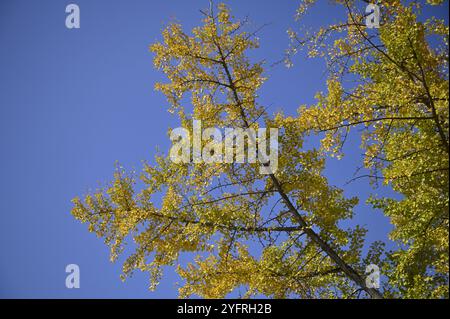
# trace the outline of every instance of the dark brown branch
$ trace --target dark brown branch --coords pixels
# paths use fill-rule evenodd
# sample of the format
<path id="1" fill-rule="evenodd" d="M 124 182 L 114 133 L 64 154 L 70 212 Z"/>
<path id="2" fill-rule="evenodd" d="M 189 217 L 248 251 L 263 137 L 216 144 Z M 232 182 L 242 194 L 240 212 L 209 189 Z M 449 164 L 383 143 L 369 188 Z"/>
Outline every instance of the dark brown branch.
<path id="1" fill-rule="evenodd" d="M 364 278 L 360 276 L 357 272 L 340 257 L 330 245 L 326 242 L 307 224 L 305 220 L 299 212 L 294 206 L 287 195 L 283 190 L 281 185 L 277 178 L 274 174 L 270 174 L 269 176 L 288 209 L 310 239 L 318 245 L 334 262 L 339 268 L 343 272 L 352 280 L 369 294 L 373 298 L 383 298 L 380 292 L 376 289 L 367 287 Z M 220 46 L 216 41 L 215 44 L 218 50 L 222 60 L 225 73 L 228 79 L 229 88 L 231 89 L 236 104 L 240 109 L 240 114 L 245 128 L 250 128 L 244 111 L 242 107 L 242 103 L 240 99 L 232 77 Z"/>

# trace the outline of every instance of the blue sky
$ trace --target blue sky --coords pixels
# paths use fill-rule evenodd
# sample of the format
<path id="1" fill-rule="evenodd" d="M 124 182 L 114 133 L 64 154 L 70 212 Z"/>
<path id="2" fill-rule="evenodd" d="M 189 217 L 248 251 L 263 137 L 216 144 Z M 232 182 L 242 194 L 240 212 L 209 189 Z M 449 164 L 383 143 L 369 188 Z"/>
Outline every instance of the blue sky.
<path id="1" fill-rule="evenodd" d="M 71 2 L 62 0 L 44 1 L 2 0 L 0 4 L 0 197 L 0 298 L 173 298 L 177 296 L 176 286 L 177 276 L 169 270 L 156 291 L 148 292 L 148 274 L 138 273 L 123 283 L 119 278 L 121 263 L 110 264 L 108 248 L 70 215 L 71 199 L 87 192 L 110 180 L 116 159 L 128 169 L 141 168 L 141 160 L 152 160 L 157 145 L 165 153 L 170 146 L 166 132 L 169 126 L 178 126 L 175 118 L 166 111 L 167 102 L 161 94 L 152 90 L 155 82 L 164 80 L 163 75 L 153 68 L 148 46 L 158 39 L 165 23 L 175 18 L 189 30 L 201 20 L 199 9 L 208 7 L 208 1 L 76 0 L 81 10 L 81 28 L 69 30 L 65 26 L 65 6 Z M 325 81 L 323 60 L 303 60 L 297 57 L 294 68 L 287 69 L 281 65 L 267 69 L 268 80 L 261 90 L 260 102 L 270 106 L 269 111 L 283 110 L 292 115 L 300 104 L 313 102 L 314 92 L 322 89 Z M 257 59 L 266 59 L 268 65 L 282 58 L 289 41 L 285 30 L 296 26 L 293 19 L 297 1 L 226 1 L 237 17 L 249 16 L 255 27 L 269 22 L 260 34 L 261 49 L 251 54 Z M 359 140 L 354 137 L 348 143 L 349 155 L 341 162 L 330 161 L 327 173 L 332 183 L 340 187 L 351 177 L 360 160 Z M 361 204 L 357 211 L 357 221 L 369 227 L 368 241 L 386 238 L 390 223 L 380 214 Z M 325 1 L 319 0 L 315 15 L 306 20 L 314 26 L 330 23 L 339 17 L 339 13 Z M 65 288 L 65 266 L 72 263 L 79 264 L 81 271 L 81 289 Z M 363 179 L 344 187 L 348 195 L 359 194 L 364 200 L 372 190 Z M 434 12 L 438 16 L 449 15 L 444 12 Z"/>

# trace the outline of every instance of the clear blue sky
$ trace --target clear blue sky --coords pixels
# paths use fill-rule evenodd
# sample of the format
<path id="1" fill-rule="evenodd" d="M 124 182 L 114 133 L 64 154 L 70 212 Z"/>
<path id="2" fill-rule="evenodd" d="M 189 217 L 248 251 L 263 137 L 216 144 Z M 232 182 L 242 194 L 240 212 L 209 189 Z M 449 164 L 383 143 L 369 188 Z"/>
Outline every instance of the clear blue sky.
<path id="1" fill-rule="evenodd" d="M 152 67 L 152 54 L 148 52 L 148 45 L 159 39 L 164 24 L 174 17 L 188 29 L 198 24 L 201 17 L 198 9 L 208 7 L 208 1 L 90 0 L 75 0 L 81 10 L 81 28 L 69 30 L 65 26 L 65 7 L 71 1 L 55 0 L 30 1 L 16 0 L 0 0 L 0 274 L 0 298 L 94 297 L 101 298 L 172 298 L 177 296 L 175 281 L 179 278 L 169 269 L 156 292 L 148 292 L 148 274 L 138 273 L 124 283 L 119 278 L 121 263 L 111 264 L 107 247 L 70 215 L 71 199 L 110 180 L 116 159 L 128 169 L 141 167 L 141 160 L 152 160 L 157 144 L 163 152 L 168 150 L 167 128 L 178 126 L 175 120 L 166 110 L 165 97 L 153 90 L 153 84 L 164 76 Z M 280 66 L 268 69 L 269 79 L 262 89 L 260 101 L 272 110 L 282 109 L 292 115 L 300 104 L 313 102 L 314 93 L 324 87 L 324 61 L 297 59 L 292 70 Z M 261 47 L 253 56 L 266 59 L 268 65 L 280 59 L 288 45 L 286 30 L 295 26 L 293 16 L 297 5 L 295 1 L 234 0 L 226 2 L 238 18 L 249 15 L 255 27 L 270 22 L 260 35 Z M 360 159 L 357 138 L 351 138 L 348 145 L 349 155 L 341 162 L 331 162 L 326 173 L 335 185 L 342 186 L 352 175 Z M 386 238 L 390 223 L 380 214 L 361 204 L 357 210 L 357 221 L 369 227 L 369 241 Z M 339 12 L 324 0 L 319 0 L 315 15 L 307 21 L 314 26 L 329 23 L 338 18 Z M 68 290 L 65 286 L 65 266 L 72 262 L 81 267 L 81 288 Z M 348 196 L 358 194 L 364 200 L 372 190 L 366 181 L 362 180 L 345 187 Z M 434 12 L 438 16 L 449 15 L 445 12 Z"/>

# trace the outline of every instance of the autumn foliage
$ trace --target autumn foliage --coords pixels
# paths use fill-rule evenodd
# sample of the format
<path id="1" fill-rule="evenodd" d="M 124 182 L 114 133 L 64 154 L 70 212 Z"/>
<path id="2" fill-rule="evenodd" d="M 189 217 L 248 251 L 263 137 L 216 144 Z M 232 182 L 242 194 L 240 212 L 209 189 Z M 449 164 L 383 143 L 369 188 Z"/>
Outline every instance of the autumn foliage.
<path id="1" fill-rule="evenodd" d="M 383 20 L 380 29 L 368 31 L 363 24 L 363 14 L 352 0 L 335 1 L 348 11 L 348 19 L 308 34 L 299 30 L 289 32 L 292 43 L 285 60 L 292 61 L 294 53 L 304 49 L 313 57 L 324 57 L 328 66 L 327 92 L 317 92 L 317 104 L 299 106 L 297 117 L 269 113 L 258 98 L 258 92 L 266 78 L 264 64 L 250 61 L 248 50 L 259 48 L 254 33 L 244 30 L 245 22 L 234 19 L 226 5 L 220 4 L 203 12 L 202 25 L 186 33 L 180 24 L 172 23 L 163 31 L 162 40 L 151 46 L 155 67 L 166 75 L 168 82 L 156 84 L 155 88 L 167 97 L 170 112 L 179 118 L 181 126 L 191 130 L 192 119 L 201 120 L 206 127 L 275 128 L 280 129 L 278 170 L 270 175 L 259 174 L 259 163 L 174 163 L 165 155 L 157 156 L 153 164 L 146 164 L 139 177 L 118 167 L 110 185 L 92 194 L 74 200 L 72 214 L 105 241 L 110 248 L 112 261 L 118 257 L 128 239 L 132 238 L 136 249 L 123 264 L 124 279 L 137 269 L 150 272 L 150 288 L 156 288 L 164 266 L 175 266 L 184 284 L 178 291 L 181 297 L 196 295 L 207 298 L 225 297 L 237 289 L 244 289 L 247 297 L 263 294 L 270 297 L 331 298 L 383 297 L 392 298 L 448 298 L 449 163 L 448 54 L 448 25 L 434 17 L 422 22 L 420 5 L 431 5 L 417 2 L 382 1 Z M 371 243 L 369 251 L 363 251 L 366 230 L 363 226 L 343 227 L 341 221 L 352 219 L 358 198 L 346 198 L 341 189 L 329 184 L 323 173 L 328 156 L 344 156 L 343 147 L 347 134 L 360 129 L 361 142 L 366 154 L 362 163 L 370 172 L 367 177 L 373 184 L 382 183 L 401 195 L 401 200 L 373 196 L 367 206 L 382 210 L 394 226 L 390 238 L 398 249 L 386 251 L 382 242 Z M 384 276 L 380 289 L 367 286 L 365 271 L 369 264 L 379 264 Z M 304 1 L 298 9 L 298 25 L 314 1 Z M 318 134 L 322 141 L 317 148 L 304 148 L 304 142 Z M 178 263 L 182 253 L 193 257 L 188 265 Z M 136 187 L 138 177 L 145 187 Z"/>

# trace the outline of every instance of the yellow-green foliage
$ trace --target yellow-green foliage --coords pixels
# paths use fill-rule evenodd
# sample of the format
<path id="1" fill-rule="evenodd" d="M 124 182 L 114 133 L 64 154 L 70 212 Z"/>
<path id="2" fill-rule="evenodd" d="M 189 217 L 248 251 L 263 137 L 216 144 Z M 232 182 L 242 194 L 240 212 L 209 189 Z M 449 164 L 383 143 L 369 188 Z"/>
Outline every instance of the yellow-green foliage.
<path id="1" fill-rule="evenodd" d="M 331 66 L 327 93 L 318 93 L 316 105 L 300 107 L 298 117 L 288 117 L 281 114 L 269 115 L 258 102 L 258 92 L 265 79 L 263 64 L 251 62 L 247 55 L 248 50 L 258 48 L 258 43 L 242 22 L 234 20 L 225 4 L 204 13 L 203 24 L 187 34 L 177 22 L 164 28 L 162 41 L 151 45 L 155 67 L 165 74 L 168 81 L 154 86 L 168 98 L 170 112 L 179 117 L 181 126 L 191 130 L 191 119 L 202 120 L 205 127 L 276 127 L 280 129 L 279 168 L 272 178 L 259 174 L 259 164 L 193 163 L 174 163 L 166 156 L 157 156 L 154 165 L 146 164 L 140 177 L 144 187 L 139 191 L 135 184 L 137 177 L 118 168 L 110 186 L 82 198 L 75 198 L 72 213 L 77 219 L 89 225 L 89 230 L 104 238 L 111 251 L 111 259 L 115 260 L 131 237 L 136 248 L 123 264 L 123 279 L 137 269 L 150 272 L 150 288 L 154 289 L 160 280 L 163 266 L 174 266 L 183 280 L 179 296 L 224 297 L 236 289 L 244 290 L 247 297 L 262 294 L 272 297 L 331 298 L 354 298 L 365 287 L 350 277 L 329 253 L 330 249 L 361 276 L 367 264 L 378 263 L 388 277 L 383 293 L 388 297 L 448 297 L 448 27 L 441 21 L 432 19 L 418 23 L 416 2 L 406 6 L 397 1 L 383 1 L 383 24 L 374 37 L 358 23 L 362 18 L 353 7 L 353 1 L 336 1 L 349 9 L 348 21 L 326 27 L 302 40 L 293 30 L 289 32 L 294 42 L 306 44 L 311 56 L 326 56 Z M 363 125 L 362 145 L 366 153 L 364 163 L 375 175 L 403 196 L 402 200 L 373 198 L 371 202 L 389 216 L 395 228 L 390 237 L 404 246 L 383 258 L 383 243 L 375 242 L 365 258 L 361 252 L 366 231 L 363 227 L 343 228 L 340 221 L 352 218 L 357 198 L 344 198 L 342 190 L 329 185 L 322 173 L 327 154 L 342 156 L 341 146 L 349 129 Z M 320 149 L 303 150 L 303 141 L 311 134 L 325 132 Z M 307 224 L 305 229 L 287 206 L 285 194 Z M 311 229 L 330 246 L 327 252 L 311 238 Z M 433 50 L 428 42 L 429 35 L 439 36 L 443 46 Z M 179 265 L 179 256 L 187 252 L 194 259 L 187 265 Z M 306 1 L 297 12 L 299 19 L 313 1 Z M 343 80 L 350 75 L 356 84 L 350 86 Z M 330 42 L 331 33 L 339 35 Z"/>
<path id="2" fill-rule="evenodd" d="M 300 107 L 297 120 L 301 126 L 325 135 L 322 141 L 322 149 L 332 155 L 341 155 L 341 149 L 344 138 L 352 127 L 364 128 L 362 135 L 362 147 L 365 151 L 364 166 L 370 169 L 373 181 L 381 181 L 403 196 L 401 200 L 373 197 L 370 201 L 374 206 L 383 210 L 395 227 L 389 236 L 399 244 L 399 250 L 389 253 L 384 268 L 388 275 L 390 287 L 389 296 L 413 298 L 448 297 L 449 251 L 448 241 L 449 219 L 449 167 L 448 24 L 433 17 L 421 22 L 421 3 L 412 1 L 405 5 L 398 1 L 384 1 L 380 4 L 382 20 L 380 29 L 368 31 L 362 24 L 363 18 L 352 1 L 341 1 L 349 12 L 348 20 L 322 29 L 303 42 L 297 34 L 290 33 L 295 46 L 307 44 L 307 49 L 327 58 L 330 71 L 328 82 L 328 92 L 317 94 L 317 105 Z M 329 39 L 333 37 L 334 41 L 325 41 L 324 34 Z M 443 1 L 429 1 L 435 5 Z"/>
<path id="3" fill-rule="evenodd" d="M 156 165 L 146 165 L 141 177 L 145 187 L 141 192 L 135 193 L 134 178 L 119 168 L 110 187 L 81 199 L 75 198 L 72 213 L 76 218 L 89 224 L 89 229 L 104 239 L 110 247 L 112 261 L 121 252 L 127 236 L 132 236 L 137 249 L 124 263 L 123 270 L 124 276 L 129 275 L 137 268 L 151 273 L 150 288 L 155 288 L 161 275 L 161 267 L 178 265 L 177 270 L 186 283 L 180 290 L 180 296 L 223 297 L 239 287 L 245 287 L 247 296 L 258 294 L 277 297 L 299 296 L 307 298 L 320 297 L 345 297 L 355 290 L 354 285 L 318 246 L 305 235 L 303 230 L 285 210 L 272 181 L 258 172 L 259 164 L 175 164 L 165 157 L 156 157 Z M 257 41 L 244 30 L 241 21 L 234 22 L 227 7 L 219 4 L 218 12 L 205 14 L 202 26 L 193 29 L 191 35 L 184 32 L 179 24 L 170 24 L 163 32 L 163 41 L 151 45 L 155 66 L 166 74 L 169 82 L 156 84 L 156 89 L 164 93 L 169 101 L 171 111 L 180 117 L 181 125 L 188 128 L 193 117 L 202 121 L 208 127 L 277 127 L 281 128 L 279 168 L 276 175 L 282 183 L 283 190 L 302 213 L 305 219 L 323 239 L 327 241 L 345 261 L 364 272 L 360 256 L 365 230 L 361 228 L 343 229 L 337 225 L 339 220 L 350 218 L 357 200 L 344 198 L 342 191 L 329 185 L 321 173 L 324 167 L 324 159 L 317 150 L 302 151 L 303 134 L 296 122 L 279 114 L 272 120 L 257 102 L 257 92 L 264 80 L 262 64 L 250 62 L 246 55 L 247 50 L 259 47 Z M 183 268 L 178 262 L 181 253 L 195 252 L 195 262 Z M 153 204 L 154 196 L 159 194 L 163 196 L 160 205 Z M 247 246 L 251 244 L 260 246 L 251 253 Z M 184 95 L 191 100 L 188 107 L 181 105 L 186 102 Z"/>

